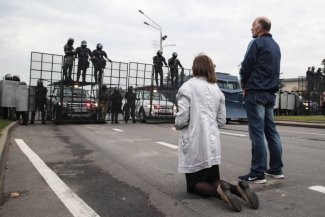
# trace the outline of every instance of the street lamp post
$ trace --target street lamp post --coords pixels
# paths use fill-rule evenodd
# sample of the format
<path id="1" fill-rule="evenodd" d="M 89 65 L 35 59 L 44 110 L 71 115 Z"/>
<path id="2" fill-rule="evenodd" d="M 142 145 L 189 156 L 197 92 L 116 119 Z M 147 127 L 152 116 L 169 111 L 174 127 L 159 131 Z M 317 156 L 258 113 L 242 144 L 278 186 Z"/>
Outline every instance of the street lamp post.
<path id="1" fill-rule="evenodd" d="M 163 51 L 162 41 L 166 38 L 168 37 L 166 36 L 162 36 L 162 27 L 149 17 L 143 12 L 143 11 L 139 10 L 138 11 L 147 18 L 154 24 L 156 25 L 149 24 L 148 22 L 144 22 L 144 24 L 156 29 L 160 32 L 160 50 Z"/>

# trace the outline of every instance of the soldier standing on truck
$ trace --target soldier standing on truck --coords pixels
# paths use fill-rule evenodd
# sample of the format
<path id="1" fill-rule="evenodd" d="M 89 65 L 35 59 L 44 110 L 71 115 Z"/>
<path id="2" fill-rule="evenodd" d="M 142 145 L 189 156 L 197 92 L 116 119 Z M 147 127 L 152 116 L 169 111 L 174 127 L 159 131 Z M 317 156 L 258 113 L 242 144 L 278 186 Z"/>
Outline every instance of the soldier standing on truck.
<path id="1" fill-rule="evenodd" d="M 78 47 L 76 50 L 76 55 L 78 58 L 78 62 L 77 77 L 76 81 L 79 82 L 79 80 L 81 72 L 82 70 L 82 82 L 86 82 L 86 74 L 87 70 L 89 67 L 89 63 L 88 58 L 92 56 L 91 51 L 88 47 L 87 49 L 87 43 L 86 41 L 82 41 L 81 43 L 81 47 Z"/>
<path id="2" fill-rule="evenodd" d="M 101 43 L 98 43 L 95 50 L 92 53 L 92 62 L 94 66 L 94 75 L 95 83 L 99 82 L 99 86 L 101 85 L 102 81 L 103 71 L 106 65 L 106 61 L 112 62 L 108 57 L 106 52 L 102 50 L 103 46 Z"/>
<path id="3" fill-rule="evenodd" d="M 63 70 L 63 79 L 67 81 L 71 81 L 72 79 L 72 71 L 75 54 L 75 50 L 73 46 L 74 40 L 73 38 L 69 38 L 66 45 L 64 47 L 65 56 L 64 57 L 64 63 L 62 68 Z"/>
<path id="4" fill-rule="evenodd" d="M 158 73 L 160 77 L 160 85 L 162 88 L 163 84 L 163 70 L 162 68 L 164 63 L 166 67 L 167 65 L 165 58 L 162 55 L 163 52 L 160 50 L 158 50 L 157 53 L 157 55 L 153 57 L 154 70 L 155 76 L 156 86 L 158 86 Z"/>
<path id="5" fill-rule="evenodd" d="M 171 77 L 171 84 L 173 87 L 177 87 L 178 83 L 178 76 L 179 78 L 178 70 L 178 66 L 180 66 L 183 70 L 183 67 L 180 62 L 177 58 L 177 53 L 175 52 L 173 52 L 172 56 L 168 61 L 168 65 L 170 69 Z M 174 79 L 175 77 L 175 81 Z"/>

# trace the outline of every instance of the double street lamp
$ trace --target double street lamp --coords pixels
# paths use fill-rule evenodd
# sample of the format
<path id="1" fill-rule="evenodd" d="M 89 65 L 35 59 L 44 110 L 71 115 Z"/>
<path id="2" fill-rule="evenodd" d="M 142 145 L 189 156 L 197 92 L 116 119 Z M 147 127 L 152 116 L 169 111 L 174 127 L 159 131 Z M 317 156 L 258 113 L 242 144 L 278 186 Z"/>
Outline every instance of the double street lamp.
<path id="1" fill-rule="evenodd" d="M 163 37 L 162 32 L 162 27 L 149 17 L 142 11 L 140 10 L 138 10 L 139 12 L 151 21 L 154 25 L 151 24 L 147 22 L 144 22 L 144 24 L 149 26 L 153 28 L 158 30 L 160 33 L 160 50 L 163 51 L 162 41 L 166 39 L 167 37 L 167 35 L 164 35 Z"/>

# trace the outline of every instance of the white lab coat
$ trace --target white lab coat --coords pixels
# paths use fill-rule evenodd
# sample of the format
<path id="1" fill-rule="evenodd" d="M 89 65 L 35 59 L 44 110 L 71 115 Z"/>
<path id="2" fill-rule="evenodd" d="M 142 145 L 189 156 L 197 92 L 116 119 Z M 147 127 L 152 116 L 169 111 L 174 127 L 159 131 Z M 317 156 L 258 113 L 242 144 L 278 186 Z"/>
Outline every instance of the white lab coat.
<path id="1" fill-rule="evenodd" d="M 178 145 L 179 158 L 178 171 L 181 173 L 192 173 L 221 163 L 221 153 L 219 127 L 225 126 L 226 120 L 226 116 L 225 99 L 224 95 L 217 84 L 208 83 L 205 77 L 193 77 L 181 86 L 176 97 L 178 104 L 178 111 L 175 120 L 175 125 L 176 129 L 181 130 Z"/>

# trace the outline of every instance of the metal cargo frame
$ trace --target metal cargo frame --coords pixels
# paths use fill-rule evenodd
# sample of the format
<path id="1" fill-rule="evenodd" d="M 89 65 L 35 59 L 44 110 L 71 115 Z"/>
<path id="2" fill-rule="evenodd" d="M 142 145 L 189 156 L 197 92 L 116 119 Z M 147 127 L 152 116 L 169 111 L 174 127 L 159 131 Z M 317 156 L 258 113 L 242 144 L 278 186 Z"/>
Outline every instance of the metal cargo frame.
<path id="1" fill-rule="evenodd" d="M 182 83 L 189 79 L 191 71 L 188 69 L 180 70 L 179 81 L 176 87 L 172 87 L 169 77 L 169 72 L 168 67 L 163 67 L 163 75 L 164 79 L 162 88 L 154 85 L 154 73 L 152 64 L 132 62 L 127 63 L 123 62 L 117 62 L 107 63 L 103 73 L 101 85 L 94 82 L 94 68 L 91 62 L 86 74 L 86 83 L 74 82 L 77 75 L 77 60 L 74 61 L 72 72 L 72 81 L 64 81 L 62 73 L 63 55 L 37 52 L 31 52 L 29 90 L 29 112 L 35 110 L 35 89 L 38 79 L 42 80 L 44 85 L 48 90 L 48 102 L 46 106 L 46 113 L 47 120 L 51 120 L 58 124 L 71 123 L 102 123 L 110 119 L 110 110 L 108 110 L 108 115 L 101 120 L 99 112 L 98 106 L 94 115 L 89 116 L 89 118 L 76 118 L 71 115 L 63 115 L 62 103 L 63 95 L 60 97 L 61 101 L 61 109 L 54 109 L 53 97 L 52 94 L 55 88 L 61 88 L 62 95 L 64 88 L 74 88 L 75 86 L 90 93 L 91 98 L 97 102 L 97 105 L 102 105 L 98 96 L 100 93 L 100 88 L 104 83 L 108 88 L 110 95 L 114 88 L 118 88 L 121 92 L 123 99 L 125 93 L 130 86 L 134 87 L 135 92 L 146 91 L 150 91 L 150 111 L 146 121 L 157 120 L 169 121 L 173 120 L 175 113 L 167 118 L 159 110 L 153 115 L 152 97 L 156 94 L 163 95 L 163 99 L 176 106 L 176 102 L 175 97 L 178 90 Z M 35 121 L 40 121 L 40 114 L 36 113 Z M 139 119 L 139 109 L 137 109 L 135 114 Z M 72 111 L 67 113 L 72 115 Z M 120 120 L 124 117 L 120 115 Z M 123 104 L 126 102 L 124 98 Z"/>

